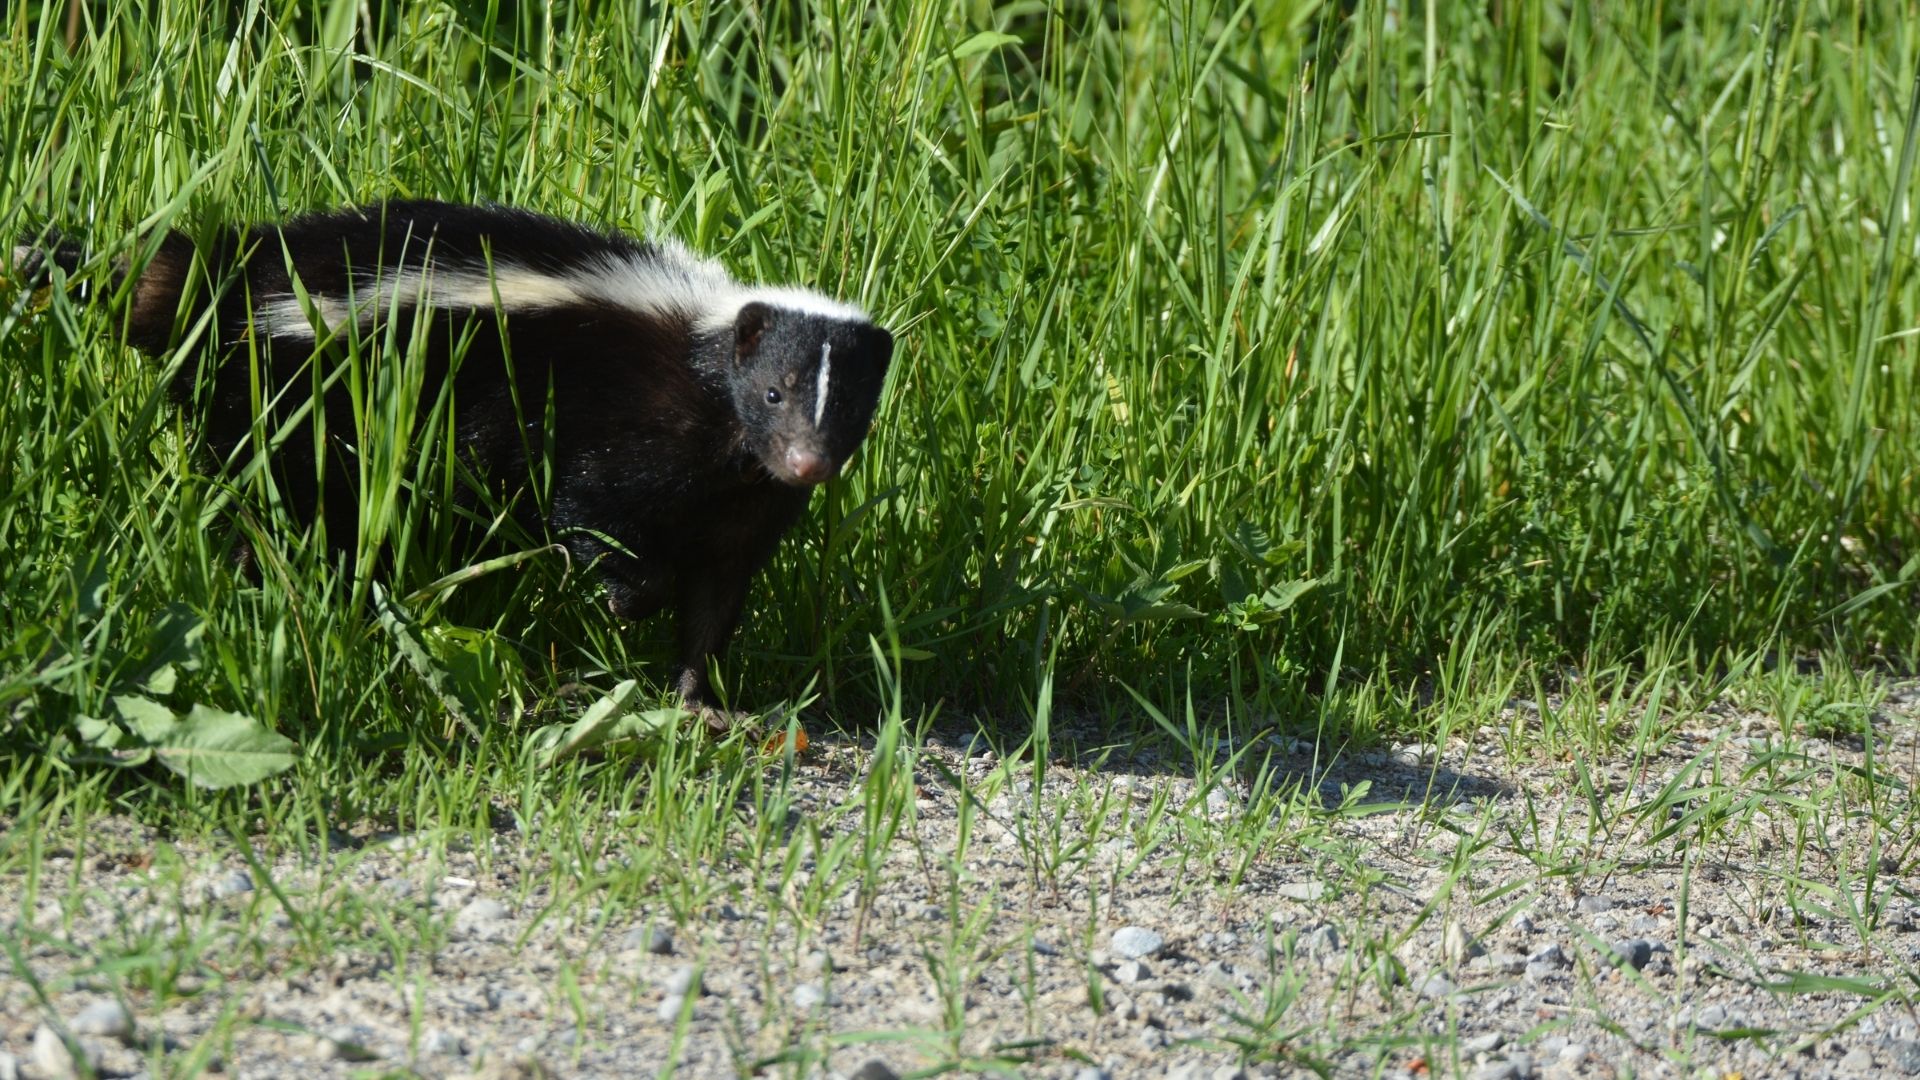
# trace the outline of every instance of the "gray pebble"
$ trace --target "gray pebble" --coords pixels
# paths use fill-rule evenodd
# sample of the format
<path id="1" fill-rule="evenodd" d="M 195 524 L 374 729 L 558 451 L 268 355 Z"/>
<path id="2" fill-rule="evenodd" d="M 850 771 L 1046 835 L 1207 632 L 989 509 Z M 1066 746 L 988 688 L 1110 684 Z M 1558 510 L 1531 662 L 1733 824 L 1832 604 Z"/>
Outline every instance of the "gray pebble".
<path id="1" fill-rule="evenodd" d="M 1892 1047 L 1894 1065 L 1909 1075 L 1920 1076 L 1920 1041 L 1902 1040 L 1894 1043 Z"/>
<path id="2" fill-rule="evenodd" d="M 644 928 L 639 944 L 649 953 L 655 955 L 670 955 L 675 947 L 671 928 L 664 925 L 655 924 Z"/>
<path id="3" fill-rule="evenodd" d="M 1840 1072 L 1863 1073 L 1871 1071 L 1874 1067 L 1874 1058 L 1871 1052 L 1865 1047 L 1855 1047 L 1842 1057 L 1836 1067 Z"/>
<path id="4" fill-rule="evenodd" d="M 899 1080 L 898 1074 L 885 1062 L 878 1058 L 872 1058 L 863 1063 L 850 1075 L 849 1080 Z"/>
<path id="5" fill-rule="evenodd" d="M 1137 960 L 1127 960 L 1115 966 L 1113 976 L 1116 981 L 1125 984 L 1132 984 L 1137 983 L 1151 974 L 1148 968 L 1141 962 Z"/>
<path id="6" fill-rule="evenodd" d="M 1620 962 L 1636 970 L 1644 969 L 1652 958 L 1654 950 L 1653 943 L 1644 939 L 1631 939 L 1612 943 L 1610 947 Z"/>
<path id="7" fill-rule="evenodd" d="M 505 921 L 511 913 L 507 906 L 495 900 L 484 898 L 476 898 L 465 905 L 455 916 L 454 927 L 462 935 L 483 940 L 493 940 L 505 936 L 507 932 Z"/>
<path id="8" fill-rule="evenodd" d="M 1487 1054 L 1499 1049 L 1505 1042 L 1504 1034 L 1496 1031 L 1482 1034 L 1463 1041 L 1461 1045 L 1462 1051 L 1469 1055 Z"/>
<path id="9" fill-rule="evenodd" d="M 114 1000 L 109 999 L 94 1002 L 83 1009 L 69 1020 L 68 1027 L 72 1034 L 96 1036 L 126 1041 L 132 1037 L 134 1030 L 133 1018 L 123 1005 Z"/>
<path id="10" fill-rule="evenodd" d="M 1442 937 L 1442 954 L 1450 963 L 1458 963 L 1484 954 L 1484 948 L 1456 922 L 1448 922 Z"/>
<path id="11" fill-rule="evenodd" d="M 829 995 L 819 983 L 801 983 L 794 987 L 790 995 L 790 1001 L 795 1008 L 801 1011 L 810 1011 L 829 1001 Z"/>
<path id="12" fill-rule="evenodd" d="M 1431 972 L 1413 982 L 1413 990 L 1422 997 L 1439 999 L 1452 994 L 1458 989 L 1454 982 L 1439 972 Z"/>
<path id="13" fill-rule="evenodd" d="M 1724 1006 L 1715 1004 L 1705 1006 L 1694 1011 L 1692 1017 L 1692 1022 L 1696 1027 L 1707 1030 L 1718 1030 L 1728 1026 L 1729 1014 Z"/>
<path id="14" fill-rule="evenodd" d="M 684 995 L 694 990 L 698 984 L 695 968 L 691 965 L 681 965 L 673 970 L 661 983 L 662 989 L 669 995 Z"/>
<path id="15" fill-rule="evenodd" d="M 19 1080 L 19 1064 L 14 1055 L 0 1050 L 0 1080 Z"/>
<path id="16" fill-rule="evenodd" d="M 1144 959 L 1156 955 L 1164 947 L 1164 937 L 1153 931 L 1139 926 L 1126 926 L 1114 932 L 1111 939 L 1112 951 L 1126 959 Z"/>
<path id="17" fill-rule="evenodd" d="M 1580 1043 L 1569 1043 L 1559 1049 L 1556 1056 L 1559 1063 L 1566 1068 L 1572 1069 L 1584 1062 L 1588 1055 L 1588 1050 L 1586 1046 Z"/>
<path id="18" fill-rule="evenodd" d="M 241 870 L 235 870 L 212 881 L 207 887 L 208 894 L 215 900 L 222 900 L 254 891 L 254 883 L 250 874 Z"/>
<path id="19" fill-rule="evenodd" d="M 1091 1065 L 1087 1065 L 1080 1068 L 1074 1075 L 1073 1080 L 1112 1080 L 1112 1074 L 1105 1070 Z"/>
<path id="20" fill-rule="evenodd" d="M 1517 953 L 1505 952 L 1498 952 L 1490 955 L 1485 958 L 1486 965 L 1503 974 L 1518 975 L 1525 971 L 1528 963 L 1528 958 Z"/>
<path id="21" fill-rule="evenodd" d="M 1609 911 L 1615 906 L 1615 901 L 1611 898 L 1595 894 L 1589 894 L 1579 898 L 1575 906 L 1580 913 L 1593 914 Z"/>
<path id="22" fill-rule="evenodd" d="M 1397 745 L 1392 749 L 1390 759 L 1394 764 L 1406 767 L 1418 767 L 1430 763 L 1437 755 L 1438 749 L 1434 744 L 1422 742 L 1410 742 Z"/>
<path id="23" fill-rule="evenodd" d="M 1319 899 L 1325 894 L 1327 887 L 1324 882 L 1310 881 L 1307 882 L 1284 883 L 1276 887 L 1274 891 L 1278 896 L 1288 899 L 1305 902 Z"/>
<path id="24" fill-rule="evenodd" d="M 1471 1075 L 1474 1080 L 1517 1080 L 1524 1075 L 1512 1061 L 1500 1060 L 1486 1063 L 1478 1067 Z"/>
<path id="25" fill-rule="evenodd" d="M 73 1055 L 57 1033 L 49 1026 L 41 1024 L 35 1030 L 30 1047 L 27 1062 L 38 1075 L 51 1078 L 66 1078 L 75 1076 L 78 1072 Z M 87 1052 L 90 1048 L 82 1042 L 81 1049 L 89 1059 L 88 1064 L 89 1070 L 97 1070 L 98 1063 L 93 1054 Z"/>
<path id="26" fill-rule="evenodd" d="M 339 1060 L 353 1062 L 361 1062 L 373 1060 L 379 1056 L 369 1046 L 374 1040 L 374 1034 L 370 1029 L 360 1026 L 348 1026 L 333 1029 L 318 1039 L 314 1048 L 317 1056 L 324 1060 Z"/>
<path id="27" fill-rule="evenodd" d="M 1570 966 L 1570 959 L 1558 943 L 1550 943 L 1527 957 L 1528 966 L 1540 965 L 1558 968 Z"/>
<path id="28" fill-rule="evenodd" d="M 423 1033 L 420 1044 L 420 1052 L 424 1055 L 457 1057 L 467 1054 L 467 1043 L 458 1035 L 440 1028 L 432 1028 Z"/>
<path id="29" fill-rule="evenodd" d="M 1341 939 L 1335 927 L 1330 924 L 1322 924 L 1298 937 L 1296 948 L 1301 952 L 1309 956 L 1324 957 L 1337 953 L 1341 945 Z"/>
<path id="30" fill-rule="evenodd" d="M 661 1000 L 656 1010 L 656 1015 L 663 1023 L 675 1023 L 679 1018 L 685 1004 L 685 995 L 678 993 L 668 993 Z"/>
<path id="31" fill-rule="evenodd" d="M 1534 962 L 1528 962 L 1524 969 L 1525 977 L 1530 984 L 1538 984 L 1549 979 L 1557 977 L 1562 969 L 1562 965 Z"/>

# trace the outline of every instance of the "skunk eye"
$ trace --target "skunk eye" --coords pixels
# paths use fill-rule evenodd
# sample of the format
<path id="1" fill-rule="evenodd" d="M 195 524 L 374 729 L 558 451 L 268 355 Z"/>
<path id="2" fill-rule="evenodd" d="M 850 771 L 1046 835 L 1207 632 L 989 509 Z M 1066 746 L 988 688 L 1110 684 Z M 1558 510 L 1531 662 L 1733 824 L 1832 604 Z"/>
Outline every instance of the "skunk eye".
<path id="1" fill-rule="evenodd" d="M 769 388 L 766 393 L 766 402 L 770 405 L 776 405 L 780 403 L 782 399 L 781 395 L 777 389 Z"/>

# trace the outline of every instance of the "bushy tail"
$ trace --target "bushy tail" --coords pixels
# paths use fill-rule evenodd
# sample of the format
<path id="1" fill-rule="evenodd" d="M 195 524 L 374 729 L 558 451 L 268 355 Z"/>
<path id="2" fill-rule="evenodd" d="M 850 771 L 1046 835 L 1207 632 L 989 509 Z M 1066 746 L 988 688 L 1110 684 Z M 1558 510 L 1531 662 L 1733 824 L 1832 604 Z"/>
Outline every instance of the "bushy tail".
<path id="1" fill-rule="evenodd" d="M 79 244 L 50 229 L 35 236 L 23 238 L 13 246 L 8 264 L 0 269 L 0 282 L 31 288 L 37 288 L 48 284 L 55 266 L 68 275 L 75 274 L 84 260 L 86 252 Z"/>
<path id="2" fill-rule="evenodd" d="M 183 234 L 168 231 L 126 294 L 126 342 L 148 353 L 157 353 L 168 347 L 195 245 Z M 52 284 L 56 267 L 65 276 L 76 275 L 88 256 L 84 247 L 54 230 L 23 238 L 12 247 L 10 263 L 0 267 L 0 285 L 36 289 Z M 110 279 L 109 296 L 121 295 L 129 273 L 125 260 L 117 260 Z M 82 278 L 75 294 L 88 298 L 88 282 Z"/>

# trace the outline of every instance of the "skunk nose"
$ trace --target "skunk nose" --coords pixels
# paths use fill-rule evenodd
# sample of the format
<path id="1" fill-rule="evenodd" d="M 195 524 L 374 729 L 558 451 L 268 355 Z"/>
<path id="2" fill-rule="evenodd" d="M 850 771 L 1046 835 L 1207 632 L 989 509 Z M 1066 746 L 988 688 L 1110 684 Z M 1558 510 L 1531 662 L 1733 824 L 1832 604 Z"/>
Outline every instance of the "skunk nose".
<path id="1" fill-rule="evenodd" d="M 786 452 L 785 461 L 790 473 L 797 481 L 807 484 L 817 484 L 825 481 L 831 477 L 833 470 L 828 460 L 820 454 L 797 447 L 790 447 Z"/>

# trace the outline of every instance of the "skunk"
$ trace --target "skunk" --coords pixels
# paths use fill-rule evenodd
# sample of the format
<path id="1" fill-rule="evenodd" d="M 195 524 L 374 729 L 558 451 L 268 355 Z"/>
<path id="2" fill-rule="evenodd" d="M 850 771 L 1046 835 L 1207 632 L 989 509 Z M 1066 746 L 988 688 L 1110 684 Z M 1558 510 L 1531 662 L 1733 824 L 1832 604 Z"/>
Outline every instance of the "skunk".
<path id="1" fill-rule="evenodd" d="M 204 407 L 201 436 L 219 471 L 238 469 L 265 438 L 279 494 L 300 521 L 324 520 L 331 543 L 352 546 L 358 512 L 356 426 L 349 380 L 338 375 L 348 339 L 376 364 L 399 363 L 390 351 L 412 347 L 425 367 L 421 413 L 447 388 L 458 462 L 524 513 L 534 469 L 549 470 L 545 525 L 578 559 L 596 566 L 615 615 L 636 620 L 671 605 L 678 619 L 677 690 L 687 705 L 715 717 L 709 665 L 723 655 L 754 575 L 806 508 L 812 489 L 840 472 L 868 432 L 891 358 L 894 339 L 860 310 L 803 288 L 747 286 L 672 241 L 646 242 L 517 209 L 423 201 L 387 202 L 230 230 L 199 246 L 178 231 L 148 241 L 153 254 L 123 291 L 126 341 L 146 353 L 162 353 L 207 314 L 212 320 L 169 388 L 176 404 Z M 78 266 L 78 249 L 57 243 L 13 252 L 18 270 L 44 275 L 47 264 Z"/>

